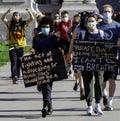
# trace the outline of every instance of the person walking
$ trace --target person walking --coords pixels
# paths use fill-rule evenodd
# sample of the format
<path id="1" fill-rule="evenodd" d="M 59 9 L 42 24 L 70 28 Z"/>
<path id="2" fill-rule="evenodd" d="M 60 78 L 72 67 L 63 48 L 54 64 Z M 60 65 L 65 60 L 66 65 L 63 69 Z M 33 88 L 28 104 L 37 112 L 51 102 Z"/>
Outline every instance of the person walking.
<path id="1" fill-rule="evenodd" d="M 84 88 L 82 76 L 80 71 L 78 71 L 74 70 L 75 83 L 73 89 L 75 91 L 77 91 L 79 85 L 80 89 L 80 100 L 84 100 Z M 69 37 L 72 41 L 73 31 L 80 26 L 80 20 L 81 22 L 80 15 L 79 14 L 75 14 L 73 17 L 73 21 L 72 25 L 69 29 L 67 33 L 68 39 Z M 70 69 L 72 72 L 72 66 L 73 68 L 72 64 L 72 59 L 70 60 L 69 58 L 68 60 L 68 56 L 67 59 L 68 65 L 70 62 Z M 70 58 L 73 58 L 72 55 L 73 57 L 72 52 L 70 56 L 72 57 Z"/>
<path id="2" fill-rule="evenodd" d="M 113 16 L 114 11 L 112 6 L 108 4 L 104 4 L 106 5 L 103 5 L 102 9 L 103 21 L 102 20 L 99 24 L 99 29 L 102 29 L 106 34 L 106 35 L 105 39 L 108 40 L 113 40 L 115 43 L 115 45 L 120 46 L 120 24 L 112 19 L 112 14 Z M 103 103 L 105 106 L 104 110 L 109 111 L 113 110 L 112 104 L 115 91 L 116 87 L 116 85 L 115 81 L 117 77 L 117 71 L 115 72 L 105 71 L 104 74 L 104 78 L 103 93 Z M 106 84 L 108 80 L 109 82 L 109 96 L 107 100 Z"/>
<path id="3" fill-rule="evenodd" d="M 69 51 L 70 42 L 70 38 L 69 40 L 67 36 L 67 31 L 68 31 L 72 24 L 71 20 L 69 19 L 69 15 L 68 11 L 62 11 L 61 14 L 61 21 L 57 27 L 56 34 L 60 39 L 60 43 L 62 48 L 64 51 L 64 60 L 65 64 L 67 64 L 66 59 L 67 59 L 67 55 Z"/>
<path id="4" fill-rule="evenodd" d="M 40 22 L 38 26 L 39 33 L 36 35 L 35 36 L 33 39 L 33 45 L 32 43 L 31 53 L 35 54 L 34 53 L 38 54 L 36 53 L 46 52 L 56 49 L 60 48 L 60 43 L 59 45 L 58 37 L 54 34 L 52 34 L 52 32 L 53 26 L 52 28 L 53 23 L 51 19 L 46 17 L 43 17 Z M 41 85 L 41 89 L 43 97 L 43 104 L 42 113 L 42 117 L 46 117 L 46 115 L 48 115 L 52 114 L 53 111 L 52 106 L 52 96 L 51 98 L 52 88 L 53 83 L 51 80 L 49 83 L 45 83 Z"/>
<path id="5" fill-rule="evenodd" d="M 87 104 L 88 108 L 87 109 L 87 115 L 91 116 L 93 113 L 93 108 L 92 104 L 93 98 L 93 83 L 94 85 L 95 100 L 96 106 L 95 104 L 94 112 L 98 115 L 103 115 L 103 111 L 101 109 L 100 103 L 102 96 L 103 77 L 103 71 L 89 71 L 83 70 L 85 71 L 81 71 L 83 79 L 84 86 L 85 92 L 85 97 Z M 80 33 L 77 28 L 75 30 L 73 34 L 73 38 L 71 43 L 69 53 L 72 52 L 73 46 L 73 44 L 76 38 L 79 38 L 79 42 L 81 40 L 85 41 L 84 40 L 90 41 L 99 40 L 103 40 L 103 36 L 102 36 L 103 31 L 98 29 L 97 27 L 98 21 L 98 17 L 91 13 L 92 14 L 89 14 L 86 18 L 86 29 L 88 30 L 80 30 Z M 93 75 L 95 79 L 95 83 L 94 84 Z M 73 57 L 74 59 L 74 54 Z M 73 65 L 74 67 L 74 62 Z"/>
<path id="6" fill-rule="evenodd" d="M 11 69 L 13 84 L 16 84 L 16 82 L 20 76 L 20 65 L 21 67 L 20 58 L 23 56 L 24 52 L 24 48 L 26 45 L 25 30 L 26 28 L 29 24 L 34 18 L 29 8 L 24 9 L 28 12 L 28 13 L 30 17 L 28 20 L 22 20 L 22 18 L 20 12 L 18 11 L 13 12 L 12 18 L 13 19 L 9 20 L 6 18 L 7 14 L 11 13 L 12 9 L 11 8 L 9 9 L 3 14 L 2 18 L 1 18 L 5 25 L 7 26 L 9 35 L 9 54 L 11 65 Z"/>

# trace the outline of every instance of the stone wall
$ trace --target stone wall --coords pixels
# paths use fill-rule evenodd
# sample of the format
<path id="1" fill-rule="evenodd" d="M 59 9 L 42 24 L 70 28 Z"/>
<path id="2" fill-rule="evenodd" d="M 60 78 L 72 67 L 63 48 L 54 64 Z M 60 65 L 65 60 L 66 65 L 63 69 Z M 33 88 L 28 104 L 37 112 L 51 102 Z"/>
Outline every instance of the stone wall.
<path id="1" fill-rule="evenodd" d="M 101 9 L 104 4 L 110 4 L 112 5 L 115 12 L 116 12 L 120 11 L 120 0 L 63 0 L 62 9 L 61 7 L 60 12 L 63 10 L 65 10 L 69 11 L 70 18 L 71 17 L 75 14 L 79 12 L 86 11 L 100 11 L 101 13 Z"/>
<path id="2" fill-rule="evenodd" d="M 101 12 L 101 9 L 104 4 L 108 4 L 112 5 L 115 12 L 116 12 L 120 11 L 120 0 L 95 0 L 96 4 L 96 5 Z"/>

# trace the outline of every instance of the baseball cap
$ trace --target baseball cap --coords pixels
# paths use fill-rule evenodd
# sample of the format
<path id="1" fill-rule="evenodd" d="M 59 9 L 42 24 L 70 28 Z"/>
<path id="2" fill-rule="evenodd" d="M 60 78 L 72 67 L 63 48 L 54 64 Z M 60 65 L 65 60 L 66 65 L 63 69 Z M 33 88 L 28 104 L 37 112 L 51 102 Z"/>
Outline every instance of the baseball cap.
<path id="1" fill-rule="evenodd" d="M 13 16 L 18 15 L 20 15 L 20 12 L 16 11 L 13 13 Z"/>

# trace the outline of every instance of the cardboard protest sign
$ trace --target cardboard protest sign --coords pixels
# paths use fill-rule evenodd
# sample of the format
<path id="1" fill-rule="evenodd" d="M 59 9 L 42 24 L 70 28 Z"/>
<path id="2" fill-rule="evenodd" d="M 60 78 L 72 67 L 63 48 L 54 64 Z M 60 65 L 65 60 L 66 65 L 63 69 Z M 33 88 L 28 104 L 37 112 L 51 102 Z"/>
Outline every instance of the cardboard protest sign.
<path id="1" fill-rule="evenodd" d="M 116 48 L 113 41 L 97 40 L 90 41 L 86 40 L 85 41 L 79 40 L 75 40 L 74 43 L 74 47 L 73 51 L 74 53 L 73 62 L 73 66 L 74 70 L 77 69 L 77 70 L 86 71 L 116 71 L 117 69 L 117 61 L 116 57 L 117 53 Z"/>
<path id="2" fill-rule="evenodd" d="M 44 83 L 48 83 L 52 81 L 56 81 L 60 80 L 65 79 L 67 78 L 67 74 L 66 69 L 64 63 L 63 56 L 60 50 L 58 49 L 56 50 L 54 50 L 50 51 L 37 54 L 33 54 L 25 56 L 21 58 L 21 65 L 23 77 L 24 83 L 26 88 L 27 87 L 28 87 L 36 85 L 40 85 Z"/>

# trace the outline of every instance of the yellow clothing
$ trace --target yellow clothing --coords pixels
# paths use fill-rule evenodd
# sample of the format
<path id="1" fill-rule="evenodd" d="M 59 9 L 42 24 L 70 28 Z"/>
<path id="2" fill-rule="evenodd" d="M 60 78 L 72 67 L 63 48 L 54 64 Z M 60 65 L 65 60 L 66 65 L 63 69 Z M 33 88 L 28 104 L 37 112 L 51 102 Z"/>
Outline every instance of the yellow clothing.
<path id="1" fill-rule="evenodd" d="M 26 42 L 25 33 L 26 28 L 28 25 L 26 21 L 22 21 L 21 22 L 13 24 L 14 25 L 10 28 L 9 26 L 9 46 L 10 48 L 13 47 L 19 48 L 22 47 L 24 48 L 26 46 Z M 23 24 L 22 22 L 23 22 L 25 23 Z"/>

